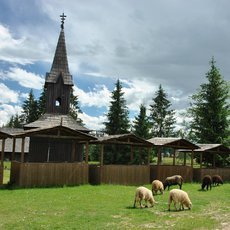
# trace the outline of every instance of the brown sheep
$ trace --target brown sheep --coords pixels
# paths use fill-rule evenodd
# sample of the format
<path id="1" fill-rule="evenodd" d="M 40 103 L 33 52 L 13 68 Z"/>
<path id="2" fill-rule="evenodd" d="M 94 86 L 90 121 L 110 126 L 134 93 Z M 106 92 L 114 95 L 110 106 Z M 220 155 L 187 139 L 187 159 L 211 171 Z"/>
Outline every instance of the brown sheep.
<path id="1" fill-rule="evenodd" d="M 212 187 L 212 179 L 210 175 L 205 175 L 202 180 L 202 186 L 201 184 L 202 190 L 204 190 L 206 186 L 207 191 L 210 187 L 210 191 Z"/>
<path id="2" fill-rule="evenodd" d="M 163 184 L 164 186 L 164 191 L 168 186 L 168 191 L 170 187 L 172 185 L 179 185 L 180 189 L 182 189 L 183 180 L 182 176 L 178 175 L 173 175 L 175 176 L 168 177 L 166 178 Z"/>
<path id="3" fill-rule="evenodd" d="M 212 177 L 212 181 L 213 185 L 217 185 L 218 187 L 219 184 L 223 184 L 223 180 L 220 175 L 213 175 Z"/>

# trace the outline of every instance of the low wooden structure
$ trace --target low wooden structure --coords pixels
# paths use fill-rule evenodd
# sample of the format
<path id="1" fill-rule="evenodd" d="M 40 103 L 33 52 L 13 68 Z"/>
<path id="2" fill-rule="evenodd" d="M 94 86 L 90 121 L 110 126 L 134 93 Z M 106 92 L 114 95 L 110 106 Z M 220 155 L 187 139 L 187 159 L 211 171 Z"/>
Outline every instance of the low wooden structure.
<path id="1" fill-rule="evenodd" d="M 111 184 L 134 185 L 146 184 L 150 182 L 150 170 L 149 159 L 150 151 L 153 145 L 147 141 L 143 139 L 139 138 L 133 134 L 129 133 L 130 134 L 112 135 L 108 136 L 100 137 L 95 141 L 90 141 L 91 144 L 96 144 L 101 146 L 100 159 L 100 165 L 89 165 L 89 182 L 92 184 L 104 184 L 102 183 Z M 104 151 L 104 145 L 126 145 L 130 146 L 130 160 L 132 161 L 134 149 L 136 146 L 140 149 L 147 148 L 148 150 L 148 161 L 146 165 L 104 165 L 104 154 L 107 154 Z"/>
<path id="2" fill-rule="evenodd" d="M 194 153 L 193 153 L 195 149 L 199 148 L 198 146 L 182 138 L 162 138 L 156 137 L 158 138 L 152 138 L 148 140 L 151 143 L 156 147 L 157 151 L 157 165 L 151 165 L 150 168 L 150 179 L 151 181 L 157 179 L 164 181 L 166 177 L 179 174 L 183 177 L 185 182 L 191 182 L 193 177 L 193 159 Z M 190 166 L 186 166 L 186 153 L 184 153 L 184 165 L 176 165 L 175 159 L 176 151 L 179 149 L 187 149 L 191 150 L 191 162 Z M 162 148 L 172 148 L 173 150 L 173 165 L 162 165 Z"/>
<path id="3" fill-rule="evenodd" d="M 18 138 L 22 139 L 21 154 L 20 163 L 13 160 L 11 168 L 10 184 L 11 183 L 21 187 L 46 186 L 73 185 L 88 183 L 88 149 L 90 140 L 95 140 L 96 138 L 84 133 L 62 126 L 54 126 L 56 127 L 44 128 L 40 128 L 36 129 L 28 130 L 22 133 L 14 135 L 15 142 Z M 41 159 L 38 161 L 29 161 L 25 162 L 25 155 L 24 151 L 25 147 L 25 143 L 24 141 L 26 137 L 35 138 L 50 139 L 56 143 L 63 142 L 67 141 L 72 143 L 72 148 L 71 155 L 63 149 L 61 159 L 59 155 L 55 159 L 55 148 L 53 153 L 49 147 L 50 146 L 44 146 L 40 153 L 33 150 L 37 155 L 41 155 L 41 157 L 37 157 L 29 156 L 29 158 L 34 159 Z M 78 153 L 76 146 L 79 144 L 84 145 L 84 161 L 78 162 L 76 161 Z M 51 159 L 51 154 L 53 155 Z"/>
<path id="4" fill-rule="evenodd" d="M 205 175 L 216 175 L 216 174 L 220 175 L 223 179 L 225 181 L 230 181 L 230 167 L 216 167 L 216 155 L 220 155 L 224 158 L 226 158 L 230 156 L 230 149 L 227 147 L 221 144 L 198 144 L 198 145 L 200 148 L 194 151 L 194 152 L 199 154 L 200 160 L 200 168 L 194 168 L 193 179 L 195 181 L 196 181 L 200 182 L 204 176 Z M 212 166 L 210 167 L 204 167 L 204 165 L 202 163 L 204 157 L 208 155 L 211 155 L 213 159 Z"/>

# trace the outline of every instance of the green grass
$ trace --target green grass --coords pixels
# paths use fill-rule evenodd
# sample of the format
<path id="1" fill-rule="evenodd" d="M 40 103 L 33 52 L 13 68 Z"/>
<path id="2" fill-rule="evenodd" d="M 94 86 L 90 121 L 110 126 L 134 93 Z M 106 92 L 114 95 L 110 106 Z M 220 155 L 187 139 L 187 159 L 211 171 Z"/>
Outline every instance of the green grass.
<path id="1" fill-rule="evenodd" d="M 222 186 L 215 187 L 210 191 L 199 191 L 201 184 L 187 184 L 183 185 L 183 190 L 187 191 L 192 201 L 193 205 L 192 210 L 179 211 L 175 212 L 172 204 L 170 213 L 167 209 L 168 190 L 164 195 L 158 195 L 154 197 L 158 203 L 152 208 L 133 208 L 134 195 L 136 187 L 132 186 L 106 185 L 95 186 L 85 185 L 73 187 L 53 188 L 11 189 L 13 190 L 0 189 L 0 204 L 1 208 L 0 215 L 0 229 L 161 229 L 221 229 L 230 225 L 230 184 L 225 184 Z M 149 189 L 151 185 L 146 185 Z"/>

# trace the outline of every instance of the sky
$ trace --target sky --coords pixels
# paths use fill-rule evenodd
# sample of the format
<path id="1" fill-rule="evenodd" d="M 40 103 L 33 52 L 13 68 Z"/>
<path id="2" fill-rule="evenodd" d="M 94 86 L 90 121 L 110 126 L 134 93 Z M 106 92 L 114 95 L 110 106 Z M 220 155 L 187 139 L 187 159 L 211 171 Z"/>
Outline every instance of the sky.
<path id="1" fill-rule="evenodd" d="M 139 114 L 140 105 L 144 104 L 149 114 L 149 106 L 155 96 L 160 84 L 161 84 L 177 115 L 177 128 L 184 118 L 180 115 L 189 107 L 190 96 L 198 90 L 201 84 L 206 83 L 206 74 L 210 69 L 210 61 L 213 56 L 221 74 L 226 81 L 230 81 L 230 0 L 194 0 L 190 1 L 178 0 L 72 0 L 65 1 L 57 0 L 0 0 L 0 126 L 6 124 L 12 115 L 20 114 L 23 102 L 27 99 L 29 91 L 32 89 L 36 98 L 39 97 L 43 86 L 46 72 L 50 71 L 60 31 L 60 16 L 63 12 L 67 16 L 64 26 L 69 68 L 74 80 L 74 94 L 78 95 L 80 107 L 83 112 L 80 116 L 87 128 L 94 130 L 102 130 L 111 99 L 111 93 L 114 89 L 117 78 L 121 81 L 125 99 L 128 107 L 131 121 Z"/>

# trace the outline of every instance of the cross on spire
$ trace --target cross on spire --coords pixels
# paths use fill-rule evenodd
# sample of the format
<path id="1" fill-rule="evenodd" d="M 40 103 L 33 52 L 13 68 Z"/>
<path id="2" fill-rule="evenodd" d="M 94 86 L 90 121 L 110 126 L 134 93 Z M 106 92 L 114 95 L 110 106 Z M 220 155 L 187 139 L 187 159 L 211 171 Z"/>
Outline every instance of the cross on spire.
<path id="1" fill-rule="evenodd" d="M 64 12 L 61 16 L 60 14 L 61 20 L 61 28 L 64 29 L 64 21 L 67 16 L 65 14 L 64 16 Z"/>

